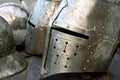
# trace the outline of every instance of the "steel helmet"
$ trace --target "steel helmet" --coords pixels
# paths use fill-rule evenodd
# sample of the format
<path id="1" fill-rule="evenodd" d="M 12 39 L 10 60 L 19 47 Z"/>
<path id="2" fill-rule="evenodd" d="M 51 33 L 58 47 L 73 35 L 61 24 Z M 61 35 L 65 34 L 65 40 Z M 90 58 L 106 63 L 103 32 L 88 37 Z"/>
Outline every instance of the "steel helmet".
<path id="1" fill-rule="evenodd" d="M 15 49 L 14 39 L 13 36 L 12 31 L 9 24 L 1 17 L 0 18 L 0 78 L 8 77 L 9 76 L 17 73 L 25 69 L 26 65 L 27 65 L 26 60 L 21 57 Z"/>
<path id="2" fill-rule="evenodd" d="M 24 44 L 25 38 L 24 34 L 25 36 L 26 34 L 26 26 L 28 15 L 27 11 L 22 7 L 20 5 L 13 3 L 5 3 L 1 5 L 0 6 L 0 16 L 1 16 L 8 22 L 11 27 L 13 31 L 13 33 L 15 40 L 15 44 L 17 45 L 21 45 L 23 42 Z M 21 36 L 21 33 L 22 33 L 23 36 Z M 20 32 L 19 34 L 16 33 Z M 16 36 L 17 34 L 17 38 Z M 20 31 L 17 31 L 18 30 Z M 20 39 L 21 38 L 23 39 Z"/>

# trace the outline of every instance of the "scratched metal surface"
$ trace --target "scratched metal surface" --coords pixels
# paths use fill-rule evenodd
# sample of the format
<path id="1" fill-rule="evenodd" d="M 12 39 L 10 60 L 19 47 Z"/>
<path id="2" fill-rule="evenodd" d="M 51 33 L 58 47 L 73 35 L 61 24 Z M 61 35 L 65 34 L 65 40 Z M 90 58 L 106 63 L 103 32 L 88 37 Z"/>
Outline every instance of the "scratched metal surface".
<path id="1" fill-rule="evenodd" d="M 28 62 L 28 66 L 26 70 L 19 73 L 10 77 L 4 79 L 0 79 L 1 80 L 39 80 L 40 78 L 40 71 L 41 57 L 32 56 L 30 57 L 26 57 L 26 58 Z M 114 58 L 111 64 L 109 69 L 111 80 L 120 80 L 120 75 L 119 77 L 120 71 L 120 49 L 118 49 L 115 56 L 114 57 Z M 88 80 L 110 80 L 107 76 L 103 75 L 101 76 L 100 74 L 97 79 L 93 79 L 96 77 L 94 77 L 91 79 Z M 72 79 L 68 79 L 67 80 L 84 80 L 79 78 L 81 77 L 75 78 L 77 76 L 73 76 Z M 26 54 L 24 52 L 20 52 L 21 55 L 25 56 Z M 51 80 L 55 80 L 53 79 L 48 79 Z M 61 80 L 61 79 L 56 79 L 57 80 Z M 63 80 L 66 80 L 66 79 L 62 79 Z M 86 78 L 85 80 L 87 80 Z"/>
<path id="2" fill-rule="evenodd" d="M 0 79 L 1 80 L 39 80 L 40 76 L 40 69 L 41 57 L 37 57 L 31 56 L 33 57 L 27 57 L 26 59 L 28 62 L 28 67 L 23 71 L 19 73 L 9 77 L 2 79 Z M 24 52 L 20 52 L 21 55 L 25 55 L 25 53 Z"/>
<path id="3" fill-rule="evenodd" d="M 39 80 L 40 78 L 40 69 L 41 57 L 31 56 L 33 57 L 28 57 L 26 58 L 28 62 L 28 66 L 26 70 L 19 73 L 10 77 L 4 79 L 0 79 L 1 80 Z M 112 80 L 120 80 L 120 75 L 119 77 L 120 71 L 120 49 L 118 49 L 110 66 L 109 71 L 111 79 Z M 7 2 L 12 2 L 19 3 L 19 0 L 0 0 L 0 4 Z M 28 6 L 30 7 L 36 0 L 25 0 Z M 73 78 L 69 80 L 80 80 L 78 78 L 76 79 L 77 78 Z M 102 80 L 100 79 L 102 78 L 98 79 L 96 80 Z M 24 54 L 24 52 L 20 53 L 23 54 Z M 108 80 L 107 78 L 106 80 Z"/>

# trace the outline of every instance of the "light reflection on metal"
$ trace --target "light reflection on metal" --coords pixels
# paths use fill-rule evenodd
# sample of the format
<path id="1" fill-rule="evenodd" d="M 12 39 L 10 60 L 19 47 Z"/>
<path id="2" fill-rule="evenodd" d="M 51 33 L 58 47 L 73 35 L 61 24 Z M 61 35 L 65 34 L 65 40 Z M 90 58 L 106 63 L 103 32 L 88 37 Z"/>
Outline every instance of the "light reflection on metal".
<path id="1" fill-rule="evenodd" d="M 30 54 L 31 55 L 42 55 L 43 53 L 45 43 L 47 30 L 48 24 L 51 17 L 59 5 L 60 4 L 60 0 L 59 1 L 57 0 L 51 0 L 53 1 L 49 0 L 38 0 L 34 9 L 34 10 L 30 16 L 28 21 L 27 30 L 27 36 L 25 44 L 26 48 L 26 52 Z"/>
<path id="2" fill-rule="evenodd" d="M 41 70 L 42 77 L 45 78 L 52 75 L 56 74 L 65 73 L 73 73 L 92 72 L 106 72 L 113 57 L 116 49 L 119 44 L 118 42 L 120 38 L 119 34 L 120 28 L 120 23 L 119 25 L 120 19 L 120 10 L 119 6 L 115 5 L 112 5 L 112 4 L 108 2 L 104 2 L 104 0 L 63 0 L 60 5 L 59 7 L 51 19 L 49 24 L 49 28 L 48 30 L 46 44 L 43 56 Z M 67 57 L 68 58 L 70 59 L 68 61 Z M 103 27 L 100 26 L 105 26 Z"/>
<path id="3" fill-rule="evenodd" d="M 0 6 L 0 16 L 2 16 L 9 24 L 13 31 L 14 35 L 14 37 L 16 41 L 15 42 L 16 45 L 20 45 L 25 42 L 25 37 L 24 36 L 24 35 L 27 34 L 23 32 L 23 33 L 22 32 L 22 31 L 19 30 L 22 30 L 26 30 L 26 26 L 28 15 L 27 11 L 19 5 L 14 3 L 6 3 L 1 5 Z M 20 31 L 19 32 L 21 33 L 24 34 L 23 36 L 20 36 L 15 33 L 14 32 L 14 31 L 18 30 Z M 17 35 L 17 39 L 16 40 L 16 35 Z M 24 39 L 20 39 L 20 38 L 24 38 Z"/>

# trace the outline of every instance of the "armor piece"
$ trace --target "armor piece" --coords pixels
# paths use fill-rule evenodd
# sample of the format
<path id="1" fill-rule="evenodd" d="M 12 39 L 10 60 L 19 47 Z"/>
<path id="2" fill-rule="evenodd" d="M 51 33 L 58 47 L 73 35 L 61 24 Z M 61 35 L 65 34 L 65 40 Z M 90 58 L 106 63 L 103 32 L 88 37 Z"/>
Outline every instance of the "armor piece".
<path id="1" fill-rule="evenodd" d="M 74 73 L 93 72 L 106 72 L 112 59 L 114 55 L 115 50 L 119 44 L 119 39 L 120 23 L 120 7 L 102 0 L 63 0 L 59 7 L 51 19 L 49 25 L 49 30 L 47 34 L 47 39 L 43 57 L 42 62 L 41 73 L 44 79 L 45 78 L 54 74 L 67 73 Z"/>
<path id="2" fill-rule="evenodd" d="M 46 38 L 47 29 L 49 21 L 51 17 L 55 11 L 58 6 L 59 6 L 60 2 L 61 1 L 56 0 L 58 1 L 54 0 L 52 1 L 50 0 L 38 0 L 38 2 L 37 2 L 33 12 L 32 13 L 29 18 L 27 28 L 27 37 L 25 42 L 26 50 L 27 53 L 33 55 L 39 55 L 43 54 L 44 47 Z"/>
<path id="3" fill-rule="evenodd" d="M 26 32 L 28 31 L 24 30 L 14 30 L 13 33 L 16 46 L 17 45 L 21 45 L 19 44 L 24 45 L 25 44 L 24 41 L 25 43 Z"/>
<path id="4" fill-rule="evenodd" d="M 16 33 L 14 33 L 14 30 L 18 30 L 20 31 L 19 32 L 23 34 L 22 31 L 19 30 L 25 30 L 26 30 L 26 26 L 28 15 L 27 11 L 19 5 L 12 3 L 6 3 L 1 5 L 0 6 L 0 16 L 2 16 L 9 24 L 13 31 L 14 35 Z M 18 41 L 15 41 L 15 42 L 16 45 L 22 45 L 18 43 L 16 43 L 16 42 L 20 42 Z M 24 43 L 25 41 L 25 37 L 21 42 Z M 19 37 L 18 38 L 24 37 L 25 36 L 21 36 L 17 35 Z M 14 38 L 17 38 L 15 37 L 16 35 L 15 35 L 14 36 Z M 24 35 L 26 34 L 25 32 Z M 15 39 L 16 40 L 17 40 L 19 39 Z"/>
<path id="5" fill-rule="evenodd" d="M 14 46 L 14 41 L 12 31 L 8 23 L 1 17 L 0 18 L 0 78 L 2 78 L 10 76 L 19 72 L 25 69 L 27 62 L 26 64 L 26 60 L 21 57 L 15 49 Z"/>
<path id="6" fill-rule="evenodd" d="M 28 16 L 28 14 L 24 8 L 20 7 L 21 6 L 13 3 L 6 3 L 1 5 L 0 6 L 0 16 L 2 16 L 9 24 L 12 28 L 13 30 L 22 29 L 26 29 L 26 25 Z"/>

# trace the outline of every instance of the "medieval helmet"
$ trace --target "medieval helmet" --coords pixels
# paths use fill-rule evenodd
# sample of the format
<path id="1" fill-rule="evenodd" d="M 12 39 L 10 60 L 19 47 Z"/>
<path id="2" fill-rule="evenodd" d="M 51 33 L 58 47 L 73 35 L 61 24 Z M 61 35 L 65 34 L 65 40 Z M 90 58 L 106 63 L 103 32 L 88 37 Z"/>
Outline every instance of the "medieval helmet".
<path id="1" fill-rule="evenodd" d="M 32 11 L 28 20 L 27 31 L 25 45 L 25 49 L 28 54 L 33 55 L 39 55 L 43 54 L 44 48 L 46 37 L 47 29 L 49 21 L 55 11 L 59 5 L 60 4 L 60 0 L 59 1 L 57 0 L 58 1 L 54 0 L 38 0 L 34 9 L 33 12 Z"/>
<path id="2" fill-rule="evenodd" d="M 43 77 L 44 78 L 45 78 L 52 75 L 64 73 L 66 74 L 69 73 L 75 73 L 94 72 L 107 72 L 107 70 L 109 66 L 114 55 L 114 53 L 117 47 L 120 43 L 120 33 L 119 35 L 120 29 L 120 7 L 118 6 L 102 0 L 63 0 L 60 5 L 59 7 L 51 19 L 49 25 L 49 30 L 47 34 L 47 39 L 42 61 L 41 73 Z"/>
<path id="3" fill-rule="evenodd" d="M 2 16 L 9 24 L 13 31 L 13 35 L 14 35 L 15 40 L 15 44 L 18 45 L 19 45 L 23 44 L 25 40 L 25 36 L 24 36 L 25 34 L 26 36 L 26 26 L 28 15 L 27 11 L 19 5 L 14 3 L 5 3 L 1 5 L 0 6 L 0 16 Z M 15 32 L 21 32 L 18 34 L 16 33 L 14 33 Z M 21 34 L 21 33 L 24 34 L 23 36 L 20 35 L 19 34 Z M 16 36 L 17 34 L 17 38 Z M 17 31 L 18 30 L 20 31 Z M 21 38 L 23 39 L 20 39 Z"/>
<path id="4" fill-rule="evenodd" d="M 12 31 L 9 24 L 1 17 L 0 18 L 0 78 L 2 78 L 10 76 L 19 72 L 25 69 L 26 65 L 27 65 L 26 60 L 21 57 L 15 49 L 14 39 L 13 36 Z"/>

